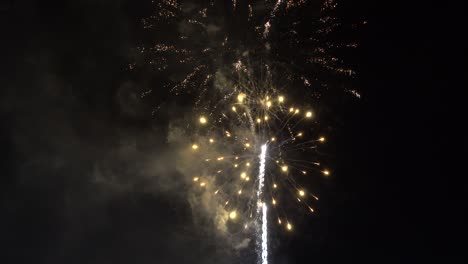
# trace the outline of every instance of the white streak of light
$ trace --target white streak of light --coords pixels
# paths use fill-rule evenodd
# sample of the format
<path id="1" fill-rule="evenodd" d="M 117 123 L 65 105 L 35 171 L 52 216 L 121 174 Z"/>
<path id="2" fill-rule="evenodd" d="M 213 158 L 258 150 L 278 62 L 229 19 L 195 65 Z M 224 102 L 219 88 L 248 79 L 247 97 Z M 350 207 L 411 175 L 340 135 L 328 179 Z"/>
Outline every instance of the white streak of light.
<path id="1" fill-rule="evenodd" d="M 262 264 L 267 264 L 268 262 L 268 258 L 267 260 L 268 255 L 267 240 L 267 207 L 265 203 L 263 203 L 263 207 L 262 224 Z"/>
<path id="2" fill-rule="evenodd" d="M 261 264 L 267 264 L 268 262 L 267 234 L 267 208 L 266 204 L 262 202 L 264 185 L 265 167 L 265 161 L 266 157 L 267 145 L 265 144 L 261 146 L 261 153 L 259 157 L 260 158 L 259 177 L 259 182 L 257 191 L 258 203 L 258 213 L 262 212 L 261 222 L 262 220 L 261 235 Z M 260 212 L 260 205 L 263 208 Z"/>

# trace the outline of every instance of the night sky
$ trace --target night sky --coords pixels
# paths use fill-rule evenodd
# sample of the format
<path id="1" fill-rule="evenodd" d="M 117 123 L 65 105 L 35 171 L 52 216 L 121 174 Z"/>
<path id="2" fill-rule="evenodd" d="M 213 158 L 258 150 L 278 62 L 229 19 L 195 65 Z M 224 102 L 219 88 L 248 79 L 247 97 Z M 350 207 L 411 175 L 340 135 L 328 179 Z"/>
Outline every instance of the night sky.
<path id="1" fill-rule="evenodd" d="M 0 118 L 1 175 L 0 183 L 0 263 L 242 263 L 247 256 L 232 254 L 211 231 L 197 229 L 192 220 L 190 206 L 179 190 L 186 188 L 173 166 L 173 150 L 166 144 L 168 119 L 151 116 L 152 104 L 141 102 L 139 93 L 148 83 L 146 76 L 135 76 L 126 70 L 132 49 L 144 36 L 140 18 L 149 15 L 150 1 L 105 0 L 61 1 L 7 1 L 0 3 Z M 362 96 L 359 100 L 346 97 L 330 100 L 326 117 L 333 126 L 329 142 L 330 159 L 334 172 L 322 191 L 319 212 L 311 219 L 304 219 L 299 230 L 272 240 L 276 248 L 270 256 L 272 263 L 419 263 L 433 260 L 442 263 L 466 263 L 465 201 L 466 187 L 458 179 L 465 176 L 466 134 L 461 127 L 466 120 L 458 94 L 466 85 L 458 82 L 458 77 L 466 73 L 462 68 L 462 51 L 461 9 L 443 1 L 407 3 L 358 0 L 342 2 L 337 15 L 344 21 L 367 21 L 366 25 L 352 33 L 359 44 L 358 48 L 345 56 L 357 72 L 356 84 Z M 164 98 L 168 91 L 160 90 L 154 96 Z M 149 174 L 148 162 L 153 160 L 156 166 Z"/>

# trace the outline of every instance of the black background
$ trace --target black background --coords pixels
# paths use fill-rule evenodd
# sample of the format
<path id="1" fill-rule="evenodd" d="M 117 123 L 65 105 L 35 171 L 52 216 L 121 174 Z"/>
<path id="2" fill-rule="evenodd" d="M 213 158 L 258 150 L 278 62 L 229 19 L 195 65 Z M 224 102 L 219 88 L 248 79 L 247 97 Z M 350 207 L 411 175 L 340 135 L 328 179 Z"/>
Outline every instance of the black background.
<path id="1" fill-rule="evenodd" d="M 124 138 L 137 137 L 141 149 L 164 149 L 164 120 L 154 121 L 146 108 L 132 101 L 132 90 L 139 83 L 131 82 L 122 70 L 126 64 L 129 49 L 136 44 L 142 30 L 138 20 L 147 14 L 149 3 L 125 1 L 83 1 L 79 2 L 39 1 L 7 1 L 0 4 L 1 30 L 1 162 L 0 223 L 1 263 L 237 263 L 233 261 L 205 257 L 213 253 L 216 242 L 191 229 L 189 205 L 177 196 L 162 190 L 153 191 L 145 189 L 147 179 L 141 179 L 125 192 L 111 191 L 97 184 L 91 184 L 94 160 L 110 154 L 109 162 L 124 163 L 114 167 L 119 174 L 129 175 L 138 167 L 139 157 L 111 155 Z M 354 55 L 362 97 L 360 101 L 346 100 L 333 106 L 341 125 L 331 140 L 335 150 L 335 167 L 328 194 L 322 199 L 320 215 L 298 235 L 293 235 L 282 241 L 272 259 L 273 263 L 339 263 L 346 262 L 409 263 L 433 261 L 448 263 L 465 263 L 465 187 L 461 180 L 466 174 L 463 169 L 466 152 L 466 137 L 462 128 L 465 122 L 462 92 L 466 84 L 459 79 L 464 73 L 462 15 L 463 7 L 441 1 L 433 2 L 363 1 L 346 1 L 339 10 L 343 18 L 367 20 L 367 25 L 356 33 L 360 46 Z"/>

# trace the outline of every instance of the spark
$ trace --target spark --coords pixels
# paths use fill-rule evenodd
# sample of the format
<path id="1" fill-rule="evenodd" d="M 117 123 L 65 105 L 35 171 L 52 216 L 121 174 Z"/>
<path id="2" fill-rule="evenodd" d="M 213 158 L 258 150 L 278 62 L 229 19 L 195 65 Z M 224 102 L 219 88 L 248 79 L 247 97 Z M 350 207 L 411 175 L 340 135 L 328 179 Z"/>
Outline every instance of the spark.
<path id="1" fill-rule="evenodd" d="M 244 100 L 246 96 L 246 95 L 242 93 L 238 95 L 237 99 L 239 103 L 243 103 Z"/>
<path id="2" fill-rule="evenodd" d="M 202 116 L 202 118 L 201 116 L 199 120 L 201 124 L 206 124 L 207 123 L 207 119 L 206 118 Z"/>
<path id="3" fill-rule="evenodd" d="M 282 166 L 281 169 L 283 172 L 287 172 L 288 170 L 288 166 Z"/>
<path id="4" fill-rule="evenodd" d="M 324 142 L 325 141 L 325 137 L 320 137 L 319 140 L 320 142 Z"/>
<path id="5" fill-rule="evenodd" d="M 300 196 L 304 196 L 305 194 L 306 193 L 302 190 L 299 190 L 299 194 Z"/>
<path id="6" fill-rule="evenodd" d="M 214 143 L 214 139 L 210 138 L 209 141 L 210 143 Z"/>
<path id="7" fill-rule="evenodd" d="M 192 147 L 193 150 L 197 150 L 198 149 L 198 145 L 197 144 L 193 144 Z"/>
<path id="8" fill-rule="evenodd" d="M 323 173 L 323 174 L 327 176 L 331 173 L 327 170 L 324 170 Z"/>
<path id="9" fill-rule="evenodd" d="M 235 219 L 237 216 L 237 212 L 235 211 L 231 211 L 229 215 L 230 219 Z"/>
<path id="10" fill-rule="evenodd" d="M 207 184 L 205 182 L 201 182 L 200 185 L 202 187 L 203 187 Z"/>
<path id="11" fill-rule="evenodd" d="M 282 103 L 284 102 L 284 96 L 279 96 L 278 99 L 279 102 Z"/>
<path id="12" fill-rule="evenodd" d="M 287 226 L 287 230 L 290 231 L 292 230 L 292 226 L 288 221 Z"/>
<path id="13" fill-rule="evenodd" d="M 312 117 L 312 111 L 311 113 L 310 111 L 306 113 L 306 117 L 308 118 Z"/>
<path id="14" fill-rule="evenodd" d="M 199 179 L 199 177 L 194 177 L 193 180 L 195 182 L 197 182 Z"/>

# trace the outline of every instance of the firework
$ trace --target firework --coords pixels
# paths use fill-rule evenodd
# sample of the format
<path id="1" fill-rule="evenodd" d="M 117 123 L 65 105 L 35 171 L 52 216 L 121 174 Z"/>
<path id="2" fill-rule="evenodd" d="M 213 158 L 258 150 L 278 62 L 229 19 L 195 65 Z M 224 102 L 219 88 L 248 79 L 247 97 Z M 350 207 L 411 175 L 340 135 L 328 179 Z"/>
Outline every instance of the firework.
<path id="1" fill-rule="evenodd" d="M 201 178 L 194 178 L 194 188 L 203 188 L 204 193 L 211 196 L 210 200 L 222 206 L 227 214 L 227 220 L 243 226 L 247 236 L 251 231 L 247 227 L 252 226 L 257 242 L 257 249 L 260 263 L 268 263 L 268 217 L 278 218 L 278 225 L 288 232 L 293 231 L 293 214 L 291 207 L 292 201 L 300 202 L 300 208 L 305 208 L 309 213 L 313 213 L 318 197 L 312 189 L 299 183 L 302 182 L 311 183 L 312 179 L 330 175 L 330 171 L 320 166 L 318 148 L 326 140 L 315 128 L 316 121 L 310 108 L 299 107 L 300 103 L 289 106 L 285 105 L 286 96 L 276 94 L 276 90 L 258 84 L 245 91 L 240 91 L 224 101 L 218 112 L 211 112 L 210 122 L 196 124 L 192 144 L 192 154 L 197 156 L 200 161 L 196 164 L 206 163 L 199 167 Z M 196 181 L 209 182 L 210 186 L 202 186 Z M 254 180 L 249 182 L 251 175 L 257 175 Z M 270 203 L 270 216 L 266 214 Z M 281 219 L 287 220 L 283 227 Z M 232 107 L 236 107 L 236 111 L 229 111 Z M 259 118 L 269 115 L 269 119 Z M 253 120 L 261 119 L 260 123 Z"/>
<path id="2" fill-rule="evenodd" d="M 190 150 L 195 160 L 191 166 L 199 173 L 195 176 L 191 175 L 195 189 L 200 189 L 200 194 L 209 195 L 210 202 L 223 209 L 216 215 L 224 223 L 229 221 L 243 226 L 246 233 L 250 233 L 250 226 L 255 227 L 259 259 L 267 264 L 267 218 L 275 216 L 278 220 L 278 225 L 287 231 L 294 231 L 290 200 L 296 201 L 311 214 L 318 198 L 313 189 L 303 186 L 301 182 L 314 182 L 320 176 L 330 176 L 331 172 L 320 164 L 318 150 L 325 140 L 316 127 L 316 116 L 310 104 L 318 101 L 326 91 L 340 89 L 359 98 L 360 94 L 355 90 L 343 89 L 341 83 L 344 78 L 354 75 L 353 71 L 334 55 L 337 50 L 357 47 L 354 42 L 342 43 L 334 41 L 329 36 L 343 26 L 332 14 L 336 6 L 333 0 L 308 1 L 304 0 L 261 0 L 205 1 L 162 0 L 154 2 L 154 14 L 142 21 L 152 38 L 138 47 L 135 53 L 135 62 L 128 67 L 135 71 L 152 71 L 158 80 L 163 80 L 163 87 L 171 97 L 193 98 L 193 111 L 199 113 L 185 126 L 192 141 Z M 154 113 L 160 110 L 167 98 L 159 99 Z M 142 92 L 141 97 L 145 98 L 153 94 L 151 89 Z M 286 91 L 294 93 L 287 97 Z"/>
<path id="3" fill-rule="evenodd" d="M 149 40 L 141 43 L 135 50 L 135 61 L 128 67 L 137 72 L 151 71 L 156 78 L 166 80 L 164 87 L 171 96 L 193 94 L 195 109 L 202 109 L 207 107 L 214 108 L 213 102 L 207 105 L 206 97 L 211 97 L 214 102 L 231 95 L 232 89 L 227 88 L 237 85 L 231 80 L 236 73 L 246 73 L 252 77 L 251 68 L 266 69 L 262 74 L 272 74 L 272 83 L 278 86 L 288 86 L 304 93 L 311 99 L 319 99 L 326 90 L 343 90 L 340 84 L 344 78 L 354 75 L 354 71 L 339 58 L 334 55 L 341 50 L 357 47 L 353 41 L 342 43 L 337 41 L 330 35 L 344 27 L 332 14 L 336 6 L 333 0 L 244 0 L 232 1 L 232 6 L 226 6 L 225 0 L 198 1 L 178 0 L 160 0 L 154 1 L 154 13 L 141 21 L 149 33 Z M 142 91 L 141 97 L 150 97 L 153 89 Z M 344 89 L 348 93 L 360 97 L 359 93 L 354 89 Z M 167 99 L 163 98 L 153 112 L 154 114 Z M 239 94 L 237 99 L 242 101 L 245 95 Z M 283 102 L 281 96 L 278 101 Z"/>

